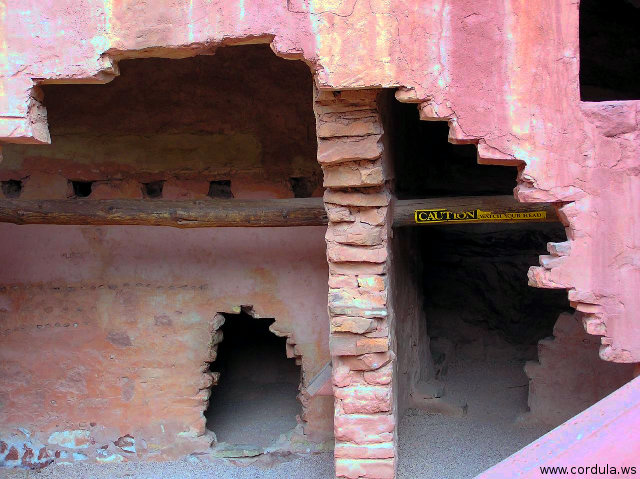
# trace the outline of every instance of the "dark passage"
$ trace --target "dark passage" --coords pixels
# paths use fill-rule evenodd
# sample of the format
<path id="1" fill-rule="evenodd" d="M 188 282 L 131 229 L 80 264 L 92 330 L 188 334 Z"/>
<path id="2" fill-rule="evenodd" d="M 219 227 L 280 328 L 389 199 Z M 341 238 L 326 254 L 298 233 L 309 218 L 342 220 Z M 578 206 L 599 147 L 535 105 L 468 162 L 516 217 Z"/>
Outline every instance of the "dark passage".
<path id="1" fill-rule="evenodd" d="M 226 321 L 222 327 L 223 341 L 219 344 L 217 359 L 211 365 L 211 370 L 221 372 L 219 384 L 213 387 L 209 407 L 205 413 L 208 428 L 215 433 L 219 442 L 267 447 L 277 440 L 281 434 L 286 433 L 297 425 L 296 416 L 301 409 L 297 396 L 300 379 L 300 370 L 293 359 L 287 359 L 285 351 L 285 338 L 279 338 L 267 329 L 274 319 L 255 318 L 244 312 L 239 314 L 225 314 Z"/>
<path id="2" fill-rule="evenodd" d="M 537 289 L 528 286 L 527 273 L 529 266 L 538 265 L 538 255 L 546 254 L 546 243 L 567 241 L 564 227 L 559 223 L 533 223 L 505 224 L 507 223 L 430 226 L 404 228 L 396 234 L 414 248 L 410 256 L 422 265 L 422 273 L 416 273 L 423 295 L 423 304 L 429 337 L 448 336 L 455 342 L 477 340 L 476 327 L 498 335 L 509 343 L 533 346 L 541 339 L 550 335 L 558 315 L 569 307 L 566 291 Z M 459 196 L 512 195 L 517 182 L 517 167 L 478 165 L 476 145 L 455 145 L 448 142 L 448 123 L 421 121 L 415 105 L 392 102 L 389 120 L 392 133 L 397 198 L 409 198 Z"/>
<path id="3" fill-rule="evenodd" d="M 395 194 L 400 199 L 436 197 L 496 195 L 511 195 L 516 184 L 517 169 L 513 167 L 482 165 L 477 164 L 477 151 L 475 145 L 455 145 L 448 142 L 448 122 L 421 121 L 415 104 L 405 104 L 393 102 L 389 128 L 394 139 L 392 144 L 395 167 Z"/>
<path id="4" fill-rule="evenodd" d="M 552 334 L 552 328 L 560 313 L 569 307 L 566 291 L 537 289 L 528 286 L 527 270 L 538 263 L 538 255 L 546 253 L 546 243 L 567 241 L 564 227 L 559 223 L 502 223 L 416 226 L 395 228 L 393 239 L 394 297 L 398 362 L 399 413 L 400 417 L 398 478 L 435 477 L 446 479 L 464 479 L 473 477 L 548 431 L 545 427 L 527 427 L 517 421 L 527 412 L 528 380 L 523 368 L 525 361 L 536 359 L 537 341 Z M 448 142 L 447 122 L 420 121 L 416 105 L 391 102 L 385 131 L 390 132 L 396 196 L 403 199 L 435 197 L 511 195 L 517 183 L 518 169 L 514 167 L 479 165 L 475 145 L 455 145 Z M 406 456 L 425 458 L 406 462 Z M 451 461 L 453 450 L 457 460 Z"/>

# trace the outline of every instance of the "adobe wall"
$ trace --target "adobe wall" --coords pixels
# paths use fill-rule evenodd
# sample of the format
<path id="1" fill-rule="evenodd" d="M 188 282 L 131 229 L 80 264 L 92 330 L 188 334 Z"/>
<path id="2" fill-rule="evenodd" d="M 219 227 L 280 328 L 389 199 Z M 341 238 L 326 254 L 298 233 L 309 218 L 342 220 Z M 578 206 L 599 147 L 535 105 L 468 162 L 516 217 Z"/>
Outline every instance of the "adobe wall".
<path id="1" fill-rule="evenodd" d="M 284 228 L 219 228 L 192 230 L 136 226 L 18 226 L 2 223 L 0 232 L 0 457 L 8 465 L 45 464 L 58 454 L 58 462 L 175 458 L 207 449 L 212 439 L 206 432 L 203 414 L 212 387 L 208 364 L 215 359 L 214 336 L 217 312 L 238 312 L 241 306 L 251 306 L 255 315 L 277 320 L 271 328 L 289 340 L 281 355 L 300 357 L 302 362 L 301 419 L 305 436 L 296 440 L 321 443 L 333 437 L 332 397 L 310 397 L 304 389 L 330 359 L 328 347 L 327 286 L 324 227 Z M 141 60 L 122 65 L 122 76 L 109 85 L 48 86 L 45 90 L 53 145 L 9 145 L 4 147 L 0 178 L 23 181 L 19 198 L 65 198 L 75 196 L 69 180 L 93 182 L 89 199 L 145 197 L 144 183 L 163 181 L 162 199 L 208 199 L 211 181 L 230 181 L 229 194 L 237 198 L 280 198 L 321 193 L 321 171 L 317 162 L 312 80 L 305 65 L 276 58 L 267 47 L 245 47 L 243 58 L 232 61 L 222 49 L 217 56 L 182 60 Z"/>
<path id="2" fill-rule="evenodd" d="M 558 317 L 553 330 L 553 336 L 540 341 L 538 345 L 538 361 L 528 361 L 524 369 L 529 379 L 529 388 L 527 420 L 546 424 L 555 427 L 575 416 L 613 392 L 634 378 L 634 365 L 626 364 L 614 364 L 597 359 L 598 343 L 583 330 L 581 313 L 563 313 Z"/>
<path id="3" fill-rule="evenodd" d="M 200 199 L 208 196 L 210 181 L 229 181 L 231 193 L 235 198 L 280 198 L 321 195 L 322 173 L 316 159 L 315 124 L 312 107 L 312 79 L 304 63 L 284 60 L 275 56 L 265 44 L 219 49 L 215 55 L 181 59 L 141 59 L 120 62 L 120 77 L 105 85 L 46 85 L 43 90 L 52 140 L 52 145 L 7 145 L 3 150 L 0 180 L 22 180 L 25 188 L 19 198 L 65 198 L 73 195 L 68 180 L 95 181 L 90 199 L 143 197 L 142 183 L 164 182 L 162 199 Z"/>
<path id="4" fill-rule="evenodd" d="M 329 359 L 326 302 L 326 265 L 322 227 L 297 228 L 295 236 L 282 229 L 241 229 L 183 230 L 153 227 L 4 226 L 0 229 L 2 270 L 0 292 L 2 327 L 0 350 L 2 405 L 0 412 L 0 440 L 17 448 L 20 464 L 29 441 L 37 454 L 43 445 L 52 457 L 57 450 L 80 454 L 101 459 L 172 458 L 207 449 L 211 440 L 205 434 L 205 412 L 211 380 L 207 374 L 216 312 L 236 312 L 241 305 L 251 305 L 259 316 L 276 318 L 275 329 L 290 335 L 302 360 L 305 386 Z M 320 442 L 332 436 L 332 398 L 305 398 L 307 440 Z M 135 455 L 114 447 L 113 442 L 128 434 L 135 438 Z M 9 462 L 9 449 L 2 456 Z M 109 446 L 105 455 L 100 447 Z"/>
<path id="5" fill-rule="evenodd" d="M 573 306 L 584 313 L 583 322 L 588 332 L 601 337 L 600 358 L 618 362 L 640 362 L 640 335 L 636 326 L 639 306 L 640 268 L 636 262 L 640 229 L 629 211 L 639 200 L 638 157 L 640 153 L 639 101 L 580 103 L 579 80 L 578 4 L 571 0 L 527 2 L 488 0 L 353 1 L 210 1 L 174 2 L 149 9 L 147 2 L 99 0 L 87 7 L 73 0 L 59 1 L 53 6 L 30 0 L 18 8 L 0 6 L 0 140 L 5 143 L 46 143 L 51 138 L 38 84 L 108 82 L 118 73 L 118 61 L 134 57 L 187 57 L 210 52 L 222 44 L 267 43 L 281 57 L 303 59 L 314 73 L 320 91 L 401 87 L 398 98 L 418 104 L 423 119 L 449 121 L 451 142 L 477 144 L 479 162 L 520 167 L 516 196 L 521 202 L 552 201 L 561 203 L 560 213 L 567 230 L 568 241 L 549 245 L 550 255 L 541 257 L 541 266 L 530 270 L 529 281 L 534 286 L 567 290 Z M 362 448 L 348 441 L 339 460 L 338 474 L 347 477 L 393 477 L 395 417 L 386 399 L 389 388 L 381 388 L 382 401 L 372 402 L 386 411 L 341 418 L 341 404 L 336 404 L 336 416 L 349 434 L 363 427 L 376 429 L 375 446 Z M 374 161 L 361 173 L 348 167 L 348 184 L 335 168 L 327 186 L 337 189 L 324 198 L 331 215 L 332 207 L 342 222 L 360 223 L 343 206 L 387 212 L 388 192 L 377 194 L 383 180 Z M 342 248 L 332 238 L 327 246 L 331 271 L 361 271 L 380 291 L 359 291 L 386 308 L 387 283 L 376 278 L 386 275 L 388 244 L 380 237 L 376 247 Z M 361 343 L 381 349 L 380 354 L 390 357 L 395 345 L 392 326 L 386 339 Z M 377 149 L 359 149 L 341 160 L 375 160 Z M 333 358 L 353 355 L 359 341 L 352 340 L 342 350 L 332 347 Z M 343 308 L 358 307 L 360 296 L 345 294 Z M 355 185 L 375 188 L 372 195 L 347 190 Z M 354 241 L 349 232 L 337 228 L 343 239 Z M 341 370 L 334 361 L 334 381 Z M 376 226 L 389 226 L 380 216 Z M 348 393 L 341 402 L 357 399 Z"/>
<path id="6" fill-rule="evenodd" d="M 392 2 L 326 1 L 209 2 L 198 1 L 150 9 L 141 1 L 118 2 L 102 1 L 88 9 L 71 0 L 59 2 L 52 8 L 31 0 L 18 9 L 5 7 L 0 12 L 3 95 L 0 99 L 0 137 L 6 142 L 48 142 L 46 117 L 33 82 L 107 82 L 115 76 L 119 59 L 139 56 L 182 57 L 211 52 L 221 43 L 266 42 L 282 57 L 305 59 L 314 72 L 320 87 L 336 89 L 396 86 L 406 87 L 405 99 L 419 102 L 423 118 L 448 120 L 452 142 L 477 143 L 481 162 L 520 165 L 522 170 L 516 195 L 520 201 L 560 201 L 566 203 L 561 213 L 570 234 L 562 258 L 532 271 L 532 285 L 569 290 L 571 300 L 585 315 L 589 332 L 604 336 L 600 355 L 604 360 L 631 362 L 640 360 L 640 339 L 635 327 L 640 269 L 627 259 L 637 250 L 638 228 L 619 205 L 637 203 L 638 101 L 581 104 L 579 86 L 578 3 L 568 0 L 532 4 L 523 2 L 426 0 Z"/>
<path id="7" fill-rule="evenodd" d="M 418 241 L 414 230 L 407 228 L 399 228 L 394 231 L 392 246 L 392 309 L 395 320 L 395 331 L 397 339 L 397 367 L 396 374 L 399 418 L 401 418 L 405 410 L 413 405 L 411 394 L 416 391 L 416 386 L 420 383 L 426 383 L 435 377 L 428 330 L 422 277 L 424 267 L 422 259 L 422 246 Z"/>

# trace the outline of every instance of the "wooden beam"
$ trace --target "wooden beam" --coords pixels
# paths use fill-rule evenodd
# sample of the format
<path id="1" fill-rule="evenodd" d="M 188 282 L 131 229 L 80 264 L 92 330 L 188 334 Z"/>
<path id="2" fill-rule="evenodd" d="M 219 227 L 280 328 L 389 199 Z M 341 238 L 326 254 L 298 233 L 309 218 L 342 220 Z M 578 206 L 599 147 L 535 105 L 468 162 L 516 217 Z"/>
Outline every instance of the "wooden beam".
<path id="1" fill-rule="evenodd" d="M 73 199 L 63 200 L 26 200 L 12 199 L 0 200 L 0 222 L 8 222 L 18 224 L 102 225 L 138 225 L 169 226 L 181 228 L 226 227 L 263 227 L 310 226 L 328 224 L 322 198 L 293 198 L 286 199 L 251 200 L 231 199 L 187 200 L 116 199 L 112 200 Z"/>
<path id="2" fill-rule="evenodd" d="M 326 225 L 328 221 L 322 198 L 295 198 L 287 199 L 251 200 L 228 199 L 188 200 L 156 200 L 126 199 L 104 200 L 77 199 L 55 200 L 34 200 L 0 199 L 0 222 L 19 224 L 97 225 L 146 225 L 185 228 L 220 227 L 277 227 Z M 394 201 L 394 227 L 416 225 L 416 210 L 429 210 L 432 217 L 443 221 L 430 220 L 423 224 L 441 224 L 503 222 L 513 223 L 524 222 L 558 221 L 553 204 L 518 203 L 512 196 L 482 196 L 478 197 L 458 197 Z M 429 215 L 424 213 L 420 216 L 426 219 Z M 490 211 L 494 216 L 485 213 Z"/>

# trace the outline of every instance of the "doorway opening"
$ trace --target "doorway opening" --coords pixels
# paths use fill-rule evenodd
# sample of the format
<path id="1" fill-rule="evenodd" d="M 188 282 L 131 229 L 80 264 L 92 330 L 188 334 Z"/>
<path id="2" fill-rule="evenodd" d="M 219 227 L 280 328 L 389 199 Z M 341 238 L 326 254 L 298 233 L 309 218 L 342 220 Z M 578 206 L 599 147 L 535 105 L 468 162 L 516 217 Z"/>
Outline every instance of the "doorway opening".
<path id="1" fill-rule="evenodd" d="M 237 314 L 223 314 L 225 323 L 221 326 L 222 340 L 217 346 L 217 355 L 210 368 L 218 378 L 212 389 L 209 404 L 204 414 L 207 420 L 207 429 L 214 432 L 218 443 L 247 446 L 250 450 L 267 448 L 296 427 L 301 411 L 301 405 L 297 397 L 301 379 L 301 369 L 294 359 L 286 358 L 287 338 L 277 336 L 268 329 L 275 319 L 257 318 L 250 314 L 248 308 Z"/>
<path id="2" fill-rule="evenodd" d="M 567 241 L 564 227 L 559 223 L 494 223 L 415 226 L 395 228 L 393 240 L 393 309 L 395 313 L 398 362 L 399 426 L 399 478 L 419 477 L 470 478 L 521 448 L 547 431 L 548 427 L 523 421 L 528 410 L 528 378 L 524 370 L 525 362 L 537 359 L 537 341 L 552 335 L 554 323 L 560 314 L 570 308 L 565 290 L 538 290 L 528 286 L 527 273 L 529 267 L 539 264 L 538 255 L 546 253 L 546 244 Z M 516 167 L 478 165 L 475 145 L 453 145 L 448 142 L 447 123 L 421 121 L 415 105 L 399 103 L 390 99 L 385 131 L 389 132 L 395 175 L 395 196 L 400 199 L 471 196 L 493 196 L 512 195 L 518 172 Z M 451 461 L 451 450 L 456 450 L 456 461 Z"/>

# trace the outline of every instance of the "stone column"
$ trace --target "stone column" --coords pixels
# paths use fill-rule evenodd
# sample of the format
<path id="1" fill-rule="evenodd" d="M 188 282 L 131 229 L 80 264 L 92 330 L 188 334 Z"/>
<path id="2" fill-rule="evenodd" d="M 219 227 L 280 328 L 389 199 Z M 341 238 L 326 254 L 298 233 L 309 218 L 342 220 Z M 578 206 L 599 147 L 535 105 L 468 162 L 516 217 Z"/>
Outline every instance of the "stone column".
<path id="1" fill-rule="evenodd" d="M 392 378 L 395 356 L 392 350 L 392 332 L 388 310 L 388 293 L 387 262 L 389 258 L 389 237 L 391 229 L 390 201 L 388 168 L 384 159 L 382 138 L 383 130 L 377 99 L 380 90 L 355 90 L 351 91 L 316 91 L 315 106 L 318 142 L 318 159 L 323 169 L 325 192 L 324 199 L 329 221 L 326 235 L 329 278 L 330 349 L 333 366 L 332 378 L 335 403 L 334 419 L 336 476 L 340 478 L 364 478 L 389 479 L 394 477 L 396 462 L 396 425 L 394 385 Z"/>

